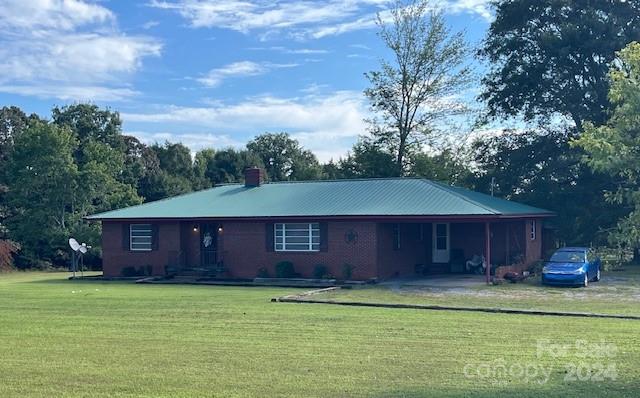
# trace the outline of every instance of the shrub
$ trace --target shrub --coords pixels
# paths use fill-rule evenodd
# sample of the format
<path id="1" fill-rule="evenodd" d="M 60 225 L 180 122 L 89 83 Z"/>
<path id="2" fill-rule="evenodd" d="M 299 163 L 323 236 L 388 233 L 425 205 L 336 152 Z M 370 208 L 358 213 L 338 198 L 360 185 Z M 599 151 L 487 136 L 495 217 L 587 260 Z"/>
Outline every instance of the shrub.
<path id="1" fill-rule="evenodd" d="M 604 247 L 596 249 L 596 253 L 601 259 L 602 270 L 607 271 L 611 271 L 623 269 L 625 265 L 632 261 L 632 252 L 628 250 L 624 250 L 623 248 L 609 248 Z"/>
<path id="2" fill-rule="evenodd" d="M 314 266 L 313 273 L 313 278 L 318 279 L 324 279 L 328 277 L 328 269 L 326 265 L 322 264 L 318 264 Z"/>
<path id="3" fill-rule="evenodd" d="M 342 276 L 343 280 L 348 280 L 352 279 L 354 266 L 350 264 L 345 263 L 342 267 Z"/>
<path id="4" fill-rule="evenodd" d="M 277 279 L 278 278 L 291 278 L 296 276 L 296 275 L 293 263 L 289 261 L 282 261 L 278 263 L 277 263 L 275 267 L 275 271 Z"/>
<path id="5" fill-rule="evenodd" d="M 545 262 L 543 261 L 536 261 L 529 266 L 527 270 L 533 274 L 540 275 L 545 264 Z"/>
<path id="6" fill-rule="evenodd" d="M 257 275 L 258 278 L 268 278 L 270 277 L 268 269 L 266 267 L 263 267 L 259 268 Z"/>

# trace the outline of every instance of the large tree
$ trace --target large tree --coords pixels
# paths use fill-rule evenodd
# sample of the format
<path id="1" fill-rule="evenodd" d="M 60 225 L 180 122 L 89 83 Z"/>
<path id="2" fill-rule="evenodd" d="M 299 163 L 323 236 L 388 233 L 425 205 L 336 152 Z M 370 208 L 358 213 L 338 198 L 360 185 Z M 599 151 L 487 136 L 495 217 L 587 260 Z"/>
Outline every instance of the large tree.
<path id="1" fill-rule="evenodd" d="M 374 116 L 369 120 L 371 134 L 395 156 L 395 174 L 403 175 L 406 170 L 406 159 L 411 152 L 418 149 L 426 142 L 435 137 L 445 118 L 463 111 L 464 107 L 451 99 L 467 87 L 471 77 L 471 70 L 464 65 L 470 52 L 462 32 L 454 33 L 448 28 L 441 11 L 435 11 L 430 2 L 421 0 L 409 2 L 398 1 L 390 12 L 390 22 L 378 15 L 379 36 L 391 52 L 391 60 L 382 60 L 380 69 L 365 74 L 371 85 L 364 94 L 369 99 Z"/>
<path id="2" fill-rule="evenodd" d="M 445 149 L 439 153 L 431 154 L 422 152 L 413 154 L 410 159 L 410 166 L 409 175 L 433 180 L 456 185 L 468 185 L 468 179 L 471 172 L 464 159 L 456 154 L 452 149 Z"/>
<path id="3" fill-rule="evenodd" d="M 286 133 L 266 133 L 256 137 L 246 144 L 247 149 L 260 158 L 265 167 L 268 178 L 272 181 L 303 180 L 319 179 L 321 175 L 321 168 L 317 159 L 313 153 L 301 147 L 298 141 L 292 138 Z"/>
<path id="4" fill-rule="evenodd" d="M 202 160 L 204 166 L 204 176 L 210 184 L 215 185 L 225 183 L 233 183 L 242 182 L 244 178 L 244 169 L 254 166 L 264 168 L 263 160 L 256 154 L 248 150 L 238 150 L 231 148 L 227 148 L 205 156 L 204 151 L 200 152 L 196 155 L 196 163 L 201 158 L 208 157 L 206 163 Z"/>
<path id="5" fill-rule="evenodd" d="M 634 42 L 618 53 L 618 62 L 612 66 L 609 77 L 611 84 L 609 98 L 614 107 L 610 118 L 604 125 L 598 126 L 588 123 L 584 134 L 573 143 L 586 150 L 587 154 L 584 161 L 595 170 L 606 173 L 618 188 L 608 190 L 607 197 L 613 204 L 618 203 L 629 206 L 631 211 L 619 221 L 618 227 L 610 236 L 612 242 L 622 246 L 636 249 L 640 247 L 640 79 L 640 43 Z"/>
<path id="6" fill-rule="evenodd" d="M 118 112 L 114 112 L 107 108 L 103 109 L 94 104 L 82 103 L 60 107 L 54 107 L 52 111 L 52 122 L 56 125 L 69 128 L 79 143 L 75 154 L 76 162 L 81 165 L 88 160 L 82 157 L 82 149 L 87 142 L 92 141 L 102 143 L 121 151 L 125 151 L 125 144 L 122 138 L 122 122 Z"/>
<path id="7" fill-rule="evenodd" d="M 33 114 L 30 118 L 18 107 L 13 106 L 9 107 L 4 107 L 0 108 L 0 239 L 6 239 L 7 232 L 7 228 L 4 222 L 11 210 L 6 204 L 5 194 L 8 190 L 7 183 L 7 179 L 9 175 L 7 172 L 7 162 L 13 150 L 15 140 L 27 127 L 30 120 L 34 121 L 38 118 Z"/>
<path id="8" fill-rule="evenodd" d="M 375 141 L 362 138 L 353 147 L 351 152 L 346 157 L 339 160 L 337 164 L 337 170 L 331 171 L 334 177 L 343 178 L 370 178 L 391 177 L 396 176 L 395 159 L 393 154 L 389 152 Z"/>
<path id="9" fill-rule="evenodd" d="M 30 119 L 36 119 L 35 115 L 28 117 L 20 108 L 13 106 L 0 108 L 0 168 L 2 167 L 12 149 L 15 138 L 17 136 L 27 127 Z"/>
<path id="10" fill-rule="evenodd" d="M 607 75 L 609 68 L 616 58 L 615 53 L 631 41 L 640 39 L 640 2 L 615 0 L 500 0 L 495 3 L 496 14 L 479 54 L 489 65 L 489 72 L 483 79 L 484 90 L 480 96 L 487 104 L 487 118 L 522 116 L 527 120 L 548 120 L 558 115 L 570 118 L 581 133 L 585 121 L 590 121 L 597 125 L 604 123 L 607 119 L 610 106 L 607 96 L 609 86 Z"/>
<path id="11" fill-rule="evenodd" d="M 570 135 L 565 131 L 530 130 L 522 132 L 507 132 L 495 136 L 481 137 L 473 143 L 471 152 L 475 170 L 466 183 L 476 190 L 487 193 L 491 192 L 493 182 L 493 191 L 496 196 L 529 204 L 556 212 L 556 217 L 551 221 L 557 228 L 558 238 L 568 244 L 583 245 L 606 243 L 606 230 L 614 225 L 617 218 L 624 210 L 619 206 L 613 206 L 606 201 L 602 195 L 602 190 L 615 188 L 615 184 L 605 174 L 592 172 L 581 160 L 584 153 L 578 148 L 573 148 L 569 145 Z"/>
<path id="12" fill-rule="evenodd" d="M 182 144 L 166 142 L 163 144 L 154 144 L 149 147 L 150 153 L 145 154 L 145 161 L 149 166 L 153 166 L 157 163 L 158 168 L 149 170 L 140 183 L 140 190 L 146 201 L 152 201 L 185 193 L 190 192 L 195 188 L 199 188 L 199 183 L 195 182 L 193 163 L 189 148 Z"/>
<path id="13" fill-rule="evenodd" d="M 68 129 L 37 121 L 15 138 L 13 151 L 10 155 L 7 167 L 9 174 L 8 183 L 10 189 L 7 195 L 8 203 L 15 211 L 7 221 L 11 238 L 21 244 L 23 261 L 30 265 L 56 262 L 59 258 L 69 234 L 74 194 L 77 190 L 78 172 L 72 155 L 77 146 L 74 136 Z"/>

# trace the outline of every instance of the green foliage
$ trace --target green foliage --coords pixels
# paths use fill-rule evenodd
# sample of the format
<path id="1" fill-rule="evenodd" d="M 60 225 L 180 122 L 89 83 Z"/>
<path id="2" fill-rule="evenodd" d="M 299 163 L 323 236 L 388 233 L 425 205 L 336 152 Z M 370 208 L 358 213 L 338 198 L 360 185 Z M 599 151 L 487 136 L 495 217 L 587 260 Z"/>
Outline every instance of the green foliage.
<path id="1" fill-rule="evenodd" d="M 462 113 L 467 109 L 460 104 L 452 104 L 449 99 L 464 90 L 471 81 L 471 70 L 464 64 L 470 52 L 462 32 L 452 33 L 447 26 L 442 11 L 435 11 L 430 2 L 422 0 L 404 2 L 398 1 L 390 11 L 390 22 L 378 15 L 379 35 L 385 45 L 392 53 L 392 62 L 383 60 L 379 70 L 366 73 L 370 86 L 364 93 L 370 103 L 374 116 L 369 120 L 371 134 L 394 158 L 396 174 L 403 175 L 406 170 L 406 157 L 434 139 L 444 120 L 450 116 Z"/>
<path id="2" fill-rule="evenodd" d="M 275 268 L 275 272 L 276 278 L 292 278 L 297 276 L 294 267 L 293 263 L 289 261 L 281 261 L 276 264 Z"/>
<path id="3" fill-rule="evenodd" d="M 8 184 L 11 188 L 7 195 L 7 202 L 15 210 L 7 221 L 10 237 L 22 246 L 21 255 L 34 263 L 59 261 L 64 249 L 74 215 L 74 208 L 78 186 L 78 170 L 72 155 L 78 146 L 73 134 L 67 129 L 37 121 L 15 138 L 14 147 L 7 165 L 8 175 Z"/>
<path id="4" fill-rule="evenodd" d="M 361 138 L 354 146 L 351 152 L 344 158 L 340 159 L 337 163 L 331 162 L 323 166 L 323 172 L 326 178 L 334 179 L 349 178 L 374 178 L 395 177 L 399 176 L 395 161 L 394 155 L 387 150 L 384 145 L 371 139 Z M 419 151 L 415 151 L 407 156 L 405 171 L 406 176 L 427 178 L 452 184 L 466 185 L 470 171 L 464 159 L 456 154 L 450 149 L 446 149 L 437 154 L 430 154 Z"/>
<path id="5" fill-rule="evenodd" d="M 623 249 L 619 247 L 606 247 L 605 246 L 596 248 L 596 254 L 600 257 L 601 261 L 602 271 L 613 271 L 622 270 L 625 265 L 629 264 L 632 259 L 632 255 L 628 249 Z"/>
<path id="6" fill-rule="evenodd" d="M 203 151 L 196 154 L 196 163 L 200 160 L 203 171 L 203 177 L 212 185 L 227 183 L 235 183 L 242 182 L 244 178 L 244 169 L 254 166 L 264 168 L 263 162 L 259 155 L 247 150 L 237 150 L 232 148 L 228 148 L 214 152 L 203 153 Z"/>
<path id="7" fill-rule="evenodd" d="M 446 149 L 439 153 L 432 155 L 421 152 L 412 154 L 410 158 L 410 166 L 408 175 L 411 176 L 419 177 L 461 186 L 467 184 L 471 172 L 467 166 L 466 162 L 458 156 L 450 149 Z"/>
<path id="8" fill-rule="evenodd" d="M 342 279 L 345 280 L 351 280 L 353 276 L 353 272 L 355 268 L 353 265 L 346 263 L 342 265 L 341 271 Z"/>
<path id="9" fill-rule="evenodd" d="M 473 143 L 471 152 L 476 169 L 466 183 L 476 190 L 487 193 L 491 191 L 491 180 L 495 179 L 494 192 L 496 196 L 555 211 L 557 216 L 551 221 L 557 228 L 558 238 L 567 244 L 580 245 L 598 244 L 606 242 L 606 235 L 603 231 L 613 226 L 616 220 L 624 211 L 621 207 L 608 203 L 601 194 L 604 189 L 615 189 L 615 184 L 606 174 L 593 172 L 580 161 L 584 153 L 578 148 L 574 148 L 569 145 L 571 135 L 561 131 L 532 131 L 523 133 L 507 132 L 496 136 L 481 138 Z"/>
<path id="10" fill-rule="evenodd" d="M 597 171 L 604 172 L 615 182 L 616 186 L 608 188 L 606 196 L 610 202 L 629 206 L 632 210 L 624 217 L 620 219 L 617 226 L 609 235 L 610 242 L 623 248 L 640 248 L 640 158 L 638 154 L 640 150 L 640 81 L 640 43 L 634 42 L 618 53 L 619 62 L 611 69 L 609 76 L 611 83 L 609 98 L 614 107 L 612 114 L 606 124 L 599 126 L 590 123 L 586 124 L 585 133 L 574 141 L 574 145 L 586 150 L 585 163 Z"/>
<path id="11" fill-rule="evenodd" d="M 80 104 L 61 108 L 53 108 L 53 122 L 45 122 L 34 116 L 27 117 L 16 108 L 3 113 L 3 142 L 8 150 L 4 159 L 6 167 L 2 167 L 4 184 L 0 183 L 0 231 L 21 245 L 17 266 L 22 267 L 60 265 L 67 263 L 69 258 L 67 240 L 72 234 L 96 248 L 85 258 L 89 263 L 99 261 L 100 245 L 100 225 L 88 224 L 81 219 L 85 215 L 141 203 L 135 186 L 122 178 L 127 168 L 125 146 L 120 131 L 120 120 L 118 114 L 92 105 Z M 6 228 L 2 223 L 6 217 Z"/>
<path id="12" fill-rule="evenodd" d="M 640 37 L 640 3 L 636 1 L 602 0 L 589 2 L 570 0 L 500 0 L 495 3 L 496 14 L 479 54 L 490 64 L 489 73 L 483 78 L 484 90 L 480 97 L 487 105 L 488 118 L 522 115 L 527 121 L 539 118 L 546 120 L 558 114 L 571 118 L 581 132 L 584 121 L 591 121 L 598 126 L 606 121 L 610 107 L 607 97 L 609 86 L 607 78 L 608 69 L 616 60 L 615 52 L 623 48 L 627 43 Z"/>
<path id="13" fill-rule="evenodd" d="M 336 174 L 341 178 L 361 178 L 384 177 L 391 177 L 398 176 L 398 170 L 394 159 L 394 155 L 388 151 L 379 143 L 369 139 L 362 138 L 354 146 L 351 153 L 345 158 L 340 160 L 337 166 L 338 170 Z"/>
<path id="14" fill-rule="evenodd" d="M 55 125 L 66 128 L 73 133 L 78 145 L 74 154 L 77 164 L 81 166 L 90 159 L 85 158 L 82 150 L 88 142 L 96 142 L 104 144 L 115 149 L 122 150 L 124 145 L 121 134 L 121 129 L 122 123 L 118 112 L 113 112 L 109 109 L 101 109 L 95 104 L 82 103 L 61 107 L 54 107 L 52 111 L 52 121 Z"/>
<path id="15" fill-rule="evenodd" d="M 313 153 L 302 148 L 297 140 L 293 139 L 286 133 L 266 133 L 256 137 L 246 145 L 247 149 L 259 158 L 264 166 L 269 180 L 274 181 L 301 180 L 310 180 L 319 179 L 321 175 L 321 166 Z"/>
<path id="16" fill-rule="evenodd" d="M 313 278 L 318 279 L 324 279 L 329 278 L 330 274 L 329 276 L 328 268 L 326 265 L 322 264 L 318 264 L 314 266 L 312 274 Z"/>

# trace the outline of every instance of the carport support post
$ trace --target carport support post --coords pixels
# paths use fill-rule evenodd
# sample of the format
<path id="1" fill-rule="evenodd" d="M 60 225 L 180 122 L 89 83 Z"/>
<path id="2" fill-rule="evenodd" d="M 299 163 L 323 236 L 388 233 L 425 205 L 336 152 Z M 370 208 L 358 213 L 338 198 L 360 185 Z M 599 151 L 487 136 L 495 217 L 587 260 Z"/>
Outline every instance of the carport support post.
<path id="1" fill-rule="evenodd" d="M 491 241 L 490 226 L 490 222 L 486 221 L 485 224 L 485 250 L 486 272 L 486 283 L 490 285 L 491 262 Z"/>

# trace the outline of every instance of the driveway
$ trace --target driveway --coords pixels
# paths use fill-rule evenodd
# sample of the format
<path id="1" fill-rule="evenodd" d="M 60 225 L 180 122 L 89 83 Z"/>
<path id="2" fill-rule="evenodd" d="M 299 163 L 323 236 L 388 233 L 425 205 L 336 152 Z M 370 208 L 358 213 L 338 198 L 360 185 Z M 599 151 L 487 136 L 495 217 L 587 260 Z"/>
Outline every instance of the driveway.
<path id="1" fill-rule="evenodd" d="M 380 283 L 381 286 L 388 286 L 395 289 L 401 288 L 424 288 L 447 289 L 472 288 L 478 287 L 486 284 L 484 275 L 466 274 L 444 274 L 421 277 L 396 278 L 386 281 Z"/>

